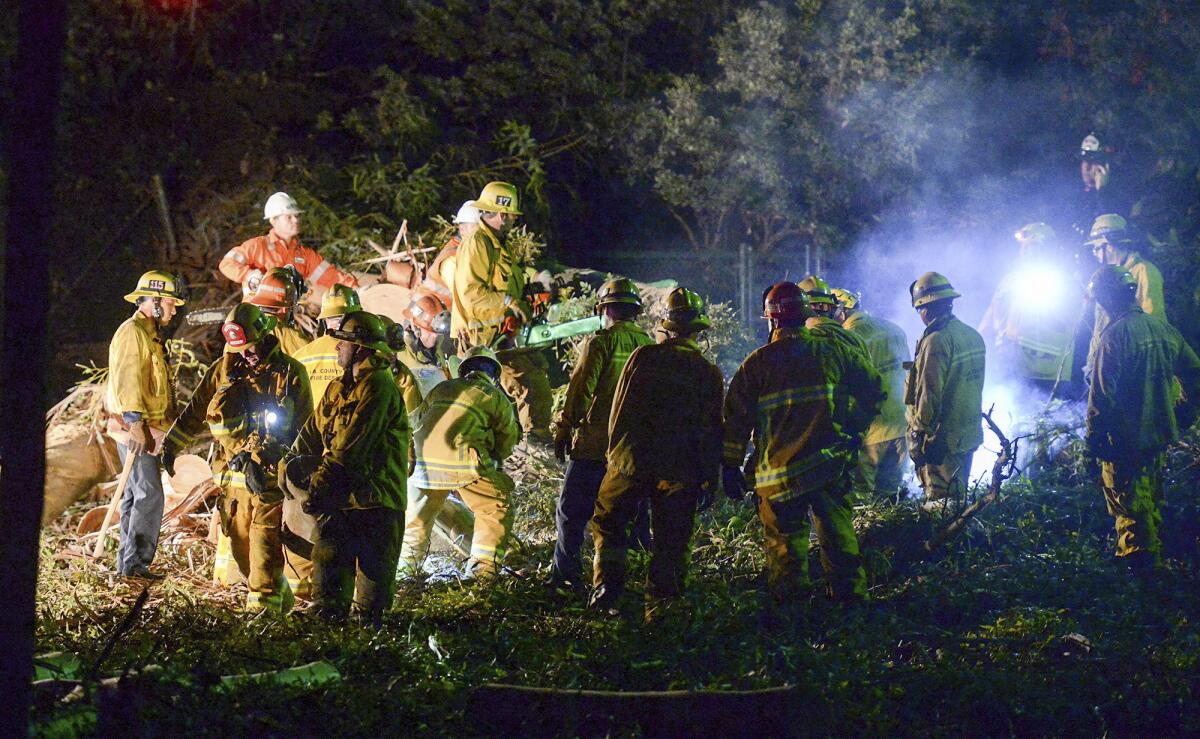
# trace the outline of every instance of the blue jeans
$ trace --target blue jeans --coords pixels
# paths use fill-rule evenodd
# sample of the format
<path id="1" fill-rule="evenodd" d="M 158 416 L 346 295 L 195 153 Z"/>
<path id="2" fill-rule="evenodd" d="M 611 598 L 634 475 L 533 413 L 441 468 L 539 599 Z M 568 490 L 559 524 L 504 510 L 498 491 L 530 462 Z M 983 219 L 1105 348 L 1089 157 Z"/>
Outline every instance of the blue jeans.
<path id="1" fill-rule="evenodd" d="M 129 575 L 142 568 L 148 568 L 155 556 L 164 508 L 164 496 L 157 457 L 151 454 L 141 454 L 134 458 L 127 483 L 120 502 L 120 542 L 116 565 L 118 574 Z M 119 455 L 123 465 L 127 455 L 127 446 L 118 444 Z"/>
<path id="2" fill-rule="evenodd" d="M 570 459 L 567 464 L 563 485 L 556 508 L 556 540 L 551 567 L 556 579 L 579 583 L 581 575 L 580 553 L 586 528 L 594 513 L 600 485 L 606 473 L 606 463 L 602 461 L 582 459 Z M 633 526 L 632 542 L 636 548 L 647 549 L 650 540 L 649 521 L 646 502 L 642 501 L 639 506 Z"/>

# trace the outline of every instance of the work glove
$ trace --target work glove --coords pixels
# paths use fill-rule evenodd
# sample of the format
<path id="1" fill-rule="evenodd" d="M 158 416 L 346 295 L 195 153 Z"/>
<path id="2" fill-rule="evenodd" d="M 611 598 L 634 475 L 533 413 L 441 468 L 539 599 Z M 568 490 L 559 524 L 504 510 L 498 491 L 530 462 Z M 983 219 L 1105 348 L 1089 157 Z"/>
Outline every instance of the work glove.
<path id="1" fill-rule="evenodd" d="M 727 497 L 732 500 L 740 500 L 744 498 L 746 493 L 746 480 L 741 470 L 737 467 L 723 464 L 721 470 L 721 476 L 722 486 Z"/>
<path id="2" fill-rule="evenodd" d="M 255 269 L 247 274 L 243 287 L 245 295 L 251 296 L 256 292 L 261 280 L 264 275 L 260 270 Z"/>
<path id="3" fill-rule="evenodd" d="M 175 477 L 175 469 L 176 453 L 173 447 L 169 446 L 164 446 L 162 453 L 162 461 L 163 467 L 169 477 Z"/>
<path id="4" fill-rule="evenodd" d="M 139 420 L 130 426 L 129 430 L 128 453 L 135 456 L 152 453 L 154 449 L 154 440 L 149 425 L 143 420 Z"/>
<path id="5" fill-rule="evenodd" d="M 571 451 L 572 433 L 570 427 L 561 426 L 557 426 L 555 431 L 554 444 L 554 454 L 556 458 L 560 463 L 565 464 L 567 457 Z"/>
<path id="6" fill-rule="evenodd" d="M 516 300 L 508 305 L 508 309 L 517 321 L 518 325 L 523 325 L 529 322 L 533 314 L 531 306 L 525 300 Z"/>
<path id="7" fill-rule="evenodd" d="M 919 468 L 925 465 L 927 462 L 925 450 L 925 435 L 917 431 L 910 431 L 908 437 L 909 456 L 915 467 Z"/>
<path id="8" fill-rule="evenodd" d="M 229 462 L 230 469 L 243 473 L 246 481 L 246 487 L 253 493 L 260 495 L 268 489 L 265 472 L 260 464 L 256 462 L 248 451 L 243 451 L 236 454 Z"/>

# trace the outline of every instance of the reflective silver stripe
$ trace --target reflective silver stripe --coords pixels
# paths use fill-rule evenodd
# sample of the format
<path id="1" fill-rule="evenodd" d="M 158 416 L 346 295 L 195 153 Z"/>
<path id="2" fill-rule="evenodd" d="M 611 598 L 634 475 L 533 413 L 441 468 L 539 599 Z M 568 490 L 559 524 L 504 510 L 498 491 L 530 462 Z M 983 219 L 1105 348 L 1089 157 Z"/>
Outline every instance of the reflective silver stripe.
<path id="1" fill-rule="evenodd" d="M 331 264 L 326 260 L 323 260 L 313 271 L 308 277 L 308 280 L 313 283 L 316 283 L 323 274 L 330 268 Z"/>
<path id="2" fill-rule="evenodd" d="M 504 319 L 503 317 L 487 321 L 467 321 L 467 328 L 474 329 L 484 328 L 498 325 L 502 323 Z"/>
<path id="3" fill-rule="evenodd" d="M 231 258 L 243 264 L 246 264 L 246 260 L 245 256 L 235 249 L 232 249 L 224 255 L 224 259 L 228 259 Z"/>

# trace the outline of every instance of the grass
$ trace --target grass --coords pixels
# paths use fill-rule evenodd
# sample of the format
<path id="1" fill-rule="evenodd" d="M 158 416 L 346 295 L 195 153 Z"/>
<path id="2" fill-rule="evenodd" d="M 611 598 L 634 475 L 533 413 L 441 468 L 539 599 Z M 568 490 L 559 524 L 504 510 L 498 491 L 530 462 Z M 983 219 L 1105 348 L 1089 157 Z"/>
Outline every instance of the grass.
<path id="1" fill-rule="evenodd" d="M 1134 580 L 1111 561 L 1112 529 L 1098 487 L 1070 472 L 1009 484 L 1005 500 L 988 510 L 943 551 L 923 556 L 919 546 L 935 525 L 908 505 L 874 505 L 858 509 L 857 523 L 868 563 L 872 604 L 845 610 L 818 598 L 778 607 L 761 590 L 762 551 L 756 517 L 745 504 L 721 501 L 699 519 L 684 621 L 665 631 L 642 627 L 636 593 L 630 594 L 620 619 L 603 619 L 546 592 L 539 583 L 553 540 L 553 504 L 560 472 L 551 462 L 519 486 L 515 575 L 488 586 L 431 581 L 402 588 L 382 630 L 247 615 L 237 610 L 238 596 L 180 576 L 153 587 L 148 605 L 96 671 L 100 677 L 160 664 L 164 669 L 66 705 L 50 694 L 40 697 L 34 717 L 40 733 L 208 734 L 495 735 L 496 729 L 471 714 L 473 688 L 488 683 L 611 690 L 736 689 L 797 685 L 805 706 L 794 734 L 1182 735 L 1199 733 L 1200 586 L 1196 572 L 1197 523 L 1200 517 L 1189 460 L 1177 455 L 1164 519 L 1169 565 L 1156 580 Z M 37 630 L 39 649 L 74 652 L 89 669 L 140 591 L 76 563 L 52 559 L 63 539 L 52 531 L 44 537 Z M 317 660 L 332 662 L 344 676 L 340 682 L 316 688 L 255 684 L 232 690 L 219 686 L 218 676 L 280 669 Z M 637 735 L 646 728 L 629 717 L 561 726 L 566 733 Z M 172 572 L 206 571 L 207 545 L 161 553 L 161 563 Z M 644 570 L 644 559 L 634 556 L 632 583 Z"/>

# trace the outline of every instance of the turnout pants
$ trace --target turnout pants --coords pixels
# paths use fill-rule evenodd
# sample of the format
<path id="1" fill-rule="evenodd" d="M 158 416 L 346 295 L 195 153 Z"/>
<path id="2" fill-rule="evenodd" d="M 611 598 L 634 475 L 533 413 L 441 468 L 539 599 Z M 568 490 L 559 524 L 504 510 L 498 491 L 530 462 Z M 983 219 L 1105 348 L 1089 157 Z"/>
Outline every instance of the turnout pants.
<path id="1" fill-rule="evenodd" d="M 155 556 L 164 508 L 164 495 L 159 470 L 158 457 L 151 454 L 140 454 L 133 458 L 129 477 L 119 505 L 120 517 L 119 525 L 120 539 L 116 562 L 117 573 L 121 575 L 130 575 L 150 566 Z M 123 465 L 128 454 L 127 446 L 118 443 L 119 456 Z"/>
<path id="2" fill-rule="evenodd" d="M 641 502 L 649 501 L 651 535 L 650 560 L 647 573 L 646 594 L 648 603 L 678 597 L 683 588 L 699 490 L 681 483 L 625 476 L 609 469 L 601 483 L 592 521 L 595 550 L 593 584 L 598 590 L 602 585 L 608 593 L 619 594 L 625 587 L 629 541 L 629 530 Z"/>
<path id="3" fill-rule="evenodd" d="M 494 572 L 504 555 L 504 550 L 512 525 L 511 495 L 515 484 L 505 473 L 497 471 L 487 476 L 479 478 L 457 489 L 458 494 L 474 516 L 474 525 L 467 570 L 478 574 Z M 418 572 L 428 552 L 434 524 L 451 490 L 438 490 L 422 488 L 410 485 L 401 553 L 402 567 L 406 572 Z"/>
<path id="4" fill-rule="evenodd" d="M 518 421 L 525 437 L 544 443 L 553 443 L 549 430 L 551 415 L 552 395 L 548 375 L 548 366 L 545 356 L 539 351 L 508 350 L 496 352 L 502 367 L 500 383 L 505 392 L 512 398 L 516 405 Z"/>
<path id="5" fill-rule="evenodd" d="M 403 512 L 385 507 L 346 509 L 318 516 L 312 551 L 313 557 L 312 585 L 315 605 L 325 615 L 340 617 L 352 612 L 374 623 L 380 623 L 383 614 L 391 604 L 395 592 L 396 570 L 400 547 Z"/>
<path id="6" fill-rule="evenodd" d="M 802 594 L 811 588 L 808 565 L 810 513 L 820 547 L 820 557 L 832 597 L 837 600 L 850 601 L 863 599 L 866 595 L 866 578 L 852 521 L 852 510 L 845 493 L 831 485 L 802 493 L 789 492 L 772 497 L 758 496 L 759 515 L 764 527 L 768 582 L 769 588 L 779 599 Z"/>
<path id="7" fill-rule="evenodd" d="M 1160 560 L 1161 542 L 1159 535 L 1162 519 L 1158 506 L 1163 496 L 1163 480 L 1166 456 L 1162 452 L 1138 455 L 1135 459 L 1119 461 L 1101 461 L 1101 482 L 1109 514 L 1114 517 L 1117 538 L 1116 553 L 1118 557 L 1149 557 L 1154 564 Z"/>
<path id="8" fill-rule="evenodd" d="M 903 436 L 883 442 L 863 446 L 858 455 L 858 463 L 854 473 L 854 484 L 856 496 L 861 503 L 895 498 L 901 484 L 904 460 L 908 457 Z"/>
<path id="9" fill-rule="evenodd" d="M 567 463 L 563 485 L 556 506 L 556 541 L 553 555 L 552 566 L 555 579 L 577 583 L 581 582 L 580 550 L 584 540 L 585 530 L 594 513 L 599 490 L 607 469 L 605 461 L 572 458 Z M 649 517 L 646 501 L 642 500 L 633 524 L 633 547 L 648 549 L 650 544 Z"/>
<path id="10" fill-rule="evenodd" d="M 262 495 L 257 495 L 239 486 L 231 486 L 225 489 L 222 504 L 222 517 L 224 529 L 230 540 L 230 552 L 239 569 L 246 578 L 249 588 L 246 607 L 253 610 L 266 609 L 284 612 L 290 609 L 291 591 L 283 575 L 283 558 L 280 534 L 283 493 L 274 489 Z"/>
<path id="11" fill-rule="evenodd" d="M 919 482 L 925 494 L 926 499 L 931 501 L 952 498 L 963 498 L 968 485 L 972 460 L 975 448 L 967 451 L 947 455 L 940 464 L 925 464 L 918 467 L 916 471 Z"/>

